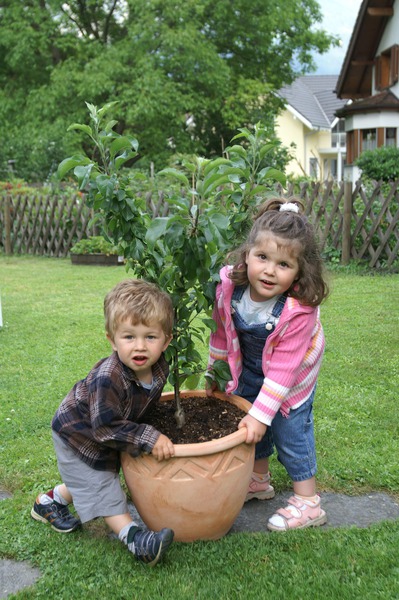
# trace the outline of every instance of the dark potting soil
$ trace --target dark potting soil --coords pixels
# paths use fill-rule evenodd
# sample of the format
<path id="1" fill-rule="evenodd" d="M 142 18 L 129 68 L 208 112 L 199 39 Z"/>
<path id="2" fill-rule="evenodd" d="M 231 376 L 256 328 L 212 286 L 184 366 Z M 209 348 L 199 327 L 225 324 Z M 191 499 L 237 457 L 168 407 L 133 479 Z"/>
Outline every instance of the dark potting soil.
<path id="1" fill-rule="evenodd" d="M 180 400 L 185 414 L 186 422 L 182 429 L 177 429 L 174 413 L 176 409 L 175 402 L 164 401 L 156 404 L 145 415 L 145 422 L 152 425 L 159 431 L 171 439 L 174 444 L 198 443 L 221 438 L 236 431 L 240 420 L 245 416 L 245 412 L 228 402 L 212 397 L 188 397 Z"/>

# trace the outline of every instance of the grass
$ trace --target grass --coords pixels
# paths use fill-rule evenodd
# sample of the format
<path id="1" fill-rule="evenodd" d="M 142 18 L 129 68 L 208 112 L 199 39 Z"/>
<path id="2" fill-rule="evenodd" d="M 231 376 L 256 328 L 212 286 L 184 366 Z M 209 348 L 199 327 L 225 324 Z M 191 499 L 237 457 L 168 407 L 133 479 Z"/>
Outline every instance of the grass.
<path id="1" fill-rule="evenodd" d="M 399 521 L 382 522 L 366 529 L 349 528 L 305 530 L 283 535 L 242 533 L 229 535 L 218 541 L 173 545 L 161 565 L 149 570 L 135 562 L 119 541 L 109 539 L 104 524 L 97 520 L 78 533 L 63 537 L 30 519 L 29 512 L 36 493 L 59 481 L 50 432 L 50 420 L 61 399 L 78 379 L 85 376 L 95 362 L 110 352 L 103 329 L 102 304 L 105 293 L 127 274 L 122 267 L 77 267 L 62 259 L 0 256 L 0 289 L 3 311 L 3 327 L 0 331 L 0 488 L 10 490 L 12 498 L 0 502 L 0 556 L 19 560 L 28 559 L 43 572 L 36 585 L 19 593 L 18 599 L 118 599 L 151 600 L 158 598 L 181 600 L 260 598 L 269 594 L 274 600 L 331 599 L 399 599 Z M 319 489 L 351 494 L 385 491 L 399 499 L 397 391 L 399 387 L 399 275 L 370 277 L 342 269 L 332 273 L 332 295 L 322 309 L 327 346 L 316 398 L 315 413 Z M 278 491 L 289 489 L 290 483 L 282 467 L 274 459 L 272 463 L 273 480 Z"/>

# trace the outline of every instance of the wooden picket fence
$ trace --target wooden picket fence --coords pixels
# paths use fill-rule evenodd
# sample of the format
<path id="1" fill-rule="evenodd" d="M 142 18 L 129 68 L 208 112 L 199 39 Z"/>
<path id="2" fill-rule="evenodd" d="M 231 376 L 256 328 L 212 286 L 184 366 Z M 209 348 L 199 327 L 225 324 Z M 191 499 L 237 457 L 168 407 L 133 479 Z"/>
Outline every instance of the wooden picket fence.
<path id="1" fill-rule="evenodd" d="M 84 196 L 80 194 L 72 195 L 42 195 L 39 190 L 36 194 L 23 194 L 13 195 L 6 193 L 0 194 L 0 251 L 2 247 L 6 255 L 15 254 L 30 254 L 51 256 L 59 258 L 67 256 L 71 247 L 79 240 L 94 235 L 99 235 L 99 225 L 91 225 L 91 221 L 94 215 L 92 210 L 87 207 Z M 170 207 L 164 200 L 162 193 L 156 198 L 150 194 L 146 195 L 147 210 L 154 216 L 167 216 Z"/>
<path id="2" fill-rule="evenodd" d="M 391 268 L 398 259 L 399 243 L 399 180 L 389 185 L 376 184 L 367 190 L 359 181 L 353 189 L 351 183 L 343 182 L 339 185 L 332 182 L 302 184 L 299 190 L 290 185 L 286 190 L 278 189 L 277 193 L 284 196 L 296 195 L 302 198 L 306 207 L 306 214 L 317 229 L 323 251 L 327 258 L 339 260 L 346 265 L 350 259 L 365 261 L 373 268 Z M 91 224 L 92 212 L 85 203 L 83 196 L 42 195 L 39 190 L 35 195 L 28 194 L 12 195 L 4 191 L 0 197 L 0 249 L 6 254 L 36 254 L 57 257 L 66 257 L 72 245 L 82 238 L 99 233 Z M 153 196 L 149 192 L 146 196 L 147 209 L 153 217 L 166 215 L 169 209 L 161 194 Z"/>
<path id="3" fill-rule="evenodd" d="M 71 197 L 73 198 L 45 195 L 39 193 L 32 195 L 27 194 L 14 196 L 6 194 L 1 198 L 2 208 L 0 215 L 1 241 L 6 254 L 32 254 L 65 257 L 68 253 L 70 248 L 78 239 L 97 233 L 88 225 L 92 214 L 85 204 L 83 196 L 78 195 Z"/>
<path id="4" fill-rule="evenodd" d="M 318 231 L 322 249 L 327 257 L 339 256 L 341 263 L 348 264 L 351 259 L 367 262 L 371 268 L 390 268 L 398 260 L 399 244 L 399 180 L 388 185 L 377 182 L 367 188 L 359 181 L 353 189 L 351 182 L 341 182 L 338 186 L 332 182 L 304 183 L 296 193 L 304 202 L 307 215 Z M 295 195 L 295 191 L 291 185 L 283 196 Z"/>

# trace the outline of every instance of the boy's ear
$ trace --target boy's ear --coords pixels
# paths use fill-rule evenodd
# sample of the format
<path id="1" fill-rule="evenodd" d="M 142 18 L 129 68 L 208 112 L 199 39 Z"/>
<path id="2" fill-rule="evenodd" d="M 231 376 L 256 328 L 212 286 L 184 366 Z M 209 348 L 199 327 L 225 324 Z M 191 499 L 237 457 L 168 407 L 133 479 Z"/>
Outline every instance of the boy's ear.
<path id="1" fill-rule="evenodd" d="M 166 338 L 164 346 L 162 351 L 165 351 L 169 345 L 172 339 L 173 339 L 173 335 L 169 335 L 171 336 L 166 336 Z"/>
<path id="2" fill-rule="evenodd" d="M 114 341 L 110 334 L 107 331 L 106 333 L 106 337 L 110 343 L 113 350 L 116 351 L 116 347 L 114 343 Z"/>

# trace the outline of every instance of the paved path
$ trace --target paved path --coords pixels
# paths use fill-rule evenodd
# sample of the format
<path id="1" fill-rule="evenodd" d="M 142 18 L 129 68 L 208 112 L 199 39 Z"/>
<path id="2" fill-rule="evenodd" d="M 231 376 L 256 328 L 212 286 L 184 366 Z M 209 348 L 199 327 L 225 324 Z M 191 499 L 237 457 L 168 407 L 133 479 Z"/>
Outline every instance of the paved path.
<path id="1" fill-rule="evenodd" d="M 382 493 L 373 493 L 361 496 L 347 496 L 342 494 L 322 493 L 323 508 L 327 511 L 328 521 L 324 527 L 333 527 L 356 526 L 362 528 L 383 520 L 392 520 L 399 519 L 399 504 L 389 495 Z M 254 500 L 244 505 L 229 534 L 244 532 L 263 532 L 270 534 L 266 528 L 267 519 L 274 513 L 276 509 L 283 506 L 291 493 L 277 494 L 274 499 L 262 502 Z M 28 561 L 19 562 L 6 559 L 0 559 L 0 599 L 7 598 L 9 594 L 14 593 L 21 589 L 32 585 L 40 576 L 40 571 L 36 568 L 32 567 Z M 130 510 L 133 516 L 141 523 L 141 520 L 132 504 Z M 0 491 L 0 500 L 11 497 L 9 493 Z"/>
<path id="2" fill-rule="evenodd" d="M 31 565 L 28 561 L 15 561 L 7 559 L 0 559 L 0 599 L 6 598 L 11 594 L 31 585 L 39 578 L 41 574 L 39 570 Z M 0 490 L 0 501 L 11 497 L 10 493 Z"/>

